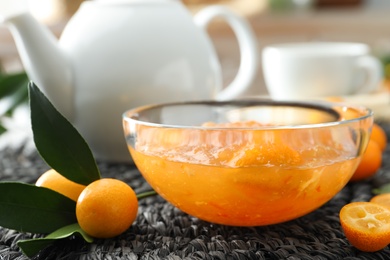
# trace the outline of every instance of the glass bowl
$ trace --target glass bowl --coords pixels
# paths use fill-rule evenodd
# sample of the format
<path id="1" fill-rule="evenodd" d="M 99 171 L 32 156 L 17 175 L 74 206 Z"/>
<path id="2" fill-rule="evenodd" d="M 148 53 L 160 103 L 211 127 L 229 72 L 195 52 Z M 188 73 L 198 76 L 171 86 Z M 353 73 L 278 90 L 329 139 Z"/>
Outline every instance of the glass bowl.
<path id="1" fill-rule="evenodd" d="M 322 102 L 297 102 L 258 100 L 212 101 L 174 103 L 145 106 L 127 111 L 123 114 L 123 122 L 125 138 L 134 163 L 146 180 L 161 196 L 181 210 L 202 220 L 220 224 L 238 226 L 256 226 L 280 223 L 305 215 L 327 202 L 347 184 L 354 172 L 366 147 L 373 122 L 373 116 L 371 110 L 361 107 Z"/>

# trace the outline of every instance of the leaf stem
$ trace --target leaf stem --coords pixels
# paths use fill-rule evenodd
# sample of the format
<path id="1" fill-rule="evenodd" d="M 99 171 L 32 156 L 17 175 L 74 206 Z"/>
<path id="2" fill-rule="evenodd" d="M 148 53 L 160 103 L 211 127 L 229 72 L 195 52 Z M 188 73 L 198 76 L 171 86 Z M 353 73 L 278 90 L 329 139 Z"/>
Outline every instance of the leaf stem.
<path id="1" fill-rule="evenodd" d="M 153 190 L 149 190 L 151 191 L 148 191 L 137 194 L 137 199 L 140 199 L 138 200 L 152 196 L 158 195 L 157 194 L 157 192 Z"/>

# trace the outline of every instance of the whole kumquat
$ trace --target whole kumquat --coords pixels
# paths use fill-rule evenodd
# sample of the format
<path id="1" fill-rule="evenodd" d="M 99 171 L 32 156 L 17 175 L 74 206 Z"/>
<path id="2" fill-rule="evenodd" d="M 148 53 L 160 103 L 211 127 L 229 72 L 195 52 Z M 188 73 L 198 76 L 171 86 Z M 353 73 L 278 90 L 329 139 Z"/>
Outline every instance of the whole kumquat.
<path id="1" fill-rule="evenodd" d="M 390 207 L 390 193 L 382 193 L 384 194 L 380 194 L 375 196 L 371 198 L 370 202 L 376 203 L 379 204 Z"/>
<path id="2" fill-rule="evenodd" d="M 36 186 L 45 187 L 53 190 L 75 201 L 77 201 L 77 200 L 79 196 L 86 186 L 71 181 L 63 176 L 53 169 L 50 169 L 40 176 L 36 182 Z"/>
<path id="3" fill-rule="evenodd" d="M 386 247 L 390 242 L 390 210 L 388 207 L 378 204 L 370 202 L 354 202 L 346 205 L 340 210 L 340 222 L 345 235 L 349 242 L 358 249 L 365 252 L 373 252 L 378 251 Z"/>
<path id="4" fill-rule="evenodd" d="M 354 181 L 358 181 L 366 179 L 374 175 L 378 170 L 381 166 L 382 162 L 382 151 L 380 147 L 376 142 L 371 139 L 370 139 L 367 146 L 366 150 L 363 154 L 360 162 L 358 166 L 351 179 L 349 180 Z"/>
<path id="5" fill-rule="evenodd" d="M 378 143 L 378 144 L 383 152 L 384 151 L 387 145 L 387 137 L 386 133 L 382 127 L 375 123 L 374 123 L 372 127 L 371 135 L 370 139 L 371 139 Z"/>
<path id="6" fill-rule="evenodd" d="M 116 179 L 104 178 L 93 182 L 86 187 L 80 195 L 76 204 L 76 214 L 77 220 L 81 228 L 89 235 L 96 238 L 110 238 L 119 235 L 128 229 L 134 221 L 137 215 L 138 207 L 138 200 L 136 194 L 130 186 L 124 182 Z"/>

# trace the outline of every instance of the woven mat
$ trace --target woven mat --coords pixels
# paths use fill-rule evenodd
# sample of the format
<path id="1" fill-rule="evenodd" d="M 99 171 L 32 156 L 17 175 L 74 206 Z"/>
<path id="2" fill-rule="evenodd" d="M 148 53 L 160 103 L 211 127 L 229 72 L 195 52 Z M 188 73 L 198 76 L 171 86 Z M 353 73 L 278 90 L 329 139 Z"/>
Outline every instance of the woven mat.
<path id="1" fill-rule="evenodd" d="M 217 225 L 202 221 L 186 214 L 177 209 L 158 196 L 141 200 L 139 208 L 139 214 L 136 221 L 128 231 L 116 238 L 103 240 L 97 240 L 92 244 L 85 243 L 80 238 L 76 237 L 59 242 L 43 250 L 34 259 L 166 259 L 285 259 L 293 260 L 298 259 L 390 259 L 390 247 L 375 253 L 363 253 L 351 246 L 344 236 L 339 223 L 338 213 L 342 206 L 352 201 L 368 201 L 372 196 L 372 188 L 390 181 L 390 146 L 384 154 L 383 167 L 372 180 L 347 185 L 344 189 L 325 205 L 312 213 L 298 219 L 288 222 L 271 226 L 243 228 Z M 49 168 L 40 158 L 35 151 L 27 156 L 20 150 L 8 148 L 0 151 L 0 181 L 10 180 L 33 183 L 39 175 Z M 134 166 L 118 164 L 98 163 L 103 177 L 114 177 L 126 181 L 138 192 L 148 190 L 148 185 Z M 21 233 L 0 227 L 0 259 L 27 259 L 20 251 L 16 244 L 19 239 L 31 238 L 37 235 Z M 390 125 L 385 125 L 386 132 L 390 134 Z"/>

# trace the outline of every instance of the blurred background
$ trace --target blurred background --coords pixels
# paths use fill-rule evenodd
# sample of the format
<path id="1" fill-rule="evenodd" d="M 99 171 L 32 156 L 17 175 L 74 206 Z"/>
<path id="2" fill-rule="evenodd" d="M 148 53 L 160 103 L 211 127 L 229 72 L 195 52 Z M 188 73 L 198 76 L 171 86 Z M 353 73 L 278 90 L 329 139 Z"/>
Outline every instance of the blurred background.
<path id="1" fill-rule="evenodd" d="M 386 66 L 390 61 L 390 20 L 388 16 L 390 9 L 390 1 L 378 0 L 182 0 L 193 14 L 207 5 L 216 4 L 226 5 L 248 19 L 258 39 L 259 56 L 263 47 L 269 44 L 276 43 L 306 41 L 349 41 L 366 43 L 370 45 L 374 54 L 383 60 L 385 75 L 390 78 L 390 66 Z M 34 16 L 46 25 L 59 37 L 66 23 L 83 1 L 79 0 L 30 0 L 30 9 Z M 225 86 L 229 83 L 236 73 L 239 62 L 239 52 L 236 40 L 230 28 L 223 23 L 216 20 L 209 29 L 209 33 L 215 45 L 221 61 Z M 0 71 L 8 73 L 23 70 L 13 39 L 5 25 L 0 25 Z M 257 78 L 247 95 L 262 95 L 267 94 L 260 65 Z"/>

